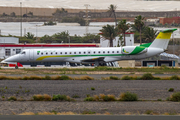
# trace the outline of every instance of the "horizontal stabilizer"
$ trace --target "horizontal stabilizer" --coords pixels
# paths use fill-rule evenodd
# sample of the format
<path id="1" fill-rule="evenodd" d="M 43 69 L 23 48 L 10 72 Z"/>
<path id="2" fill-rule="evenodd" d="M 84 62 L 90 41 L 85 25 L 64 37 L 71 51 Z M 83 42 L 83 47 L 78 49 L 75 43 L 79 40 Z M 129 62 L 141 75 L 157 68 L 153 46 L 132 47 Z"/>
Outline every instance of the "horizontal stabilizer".
<path id="1" fill-rule="evenodd" d="M 171 33 L 177 30 L 178 29 L 166 29 L 168 30 L 163 30 L 159 32 L 167 33 Z"/>

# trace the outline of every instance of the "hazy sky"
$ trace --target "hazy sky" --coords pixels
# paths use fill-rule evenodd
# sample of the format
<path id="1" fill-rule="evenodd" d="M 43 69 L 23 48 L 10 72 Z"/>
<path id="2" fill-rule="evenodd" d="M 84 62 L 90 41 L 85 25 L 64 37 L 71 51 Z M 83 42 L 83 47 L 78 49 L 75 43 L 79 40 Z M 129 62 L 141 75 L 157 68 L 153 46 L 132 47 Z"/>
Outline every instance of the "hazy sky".
<path id="1" fill-rule="evenodd" d="M 134 11 L 132 10 L 141 11 L 165 11 L 180 10 L 180 1 L 146 1 L 128 0 L 0 0 L 1 3 L 0 6 L 10 6 L 19 7 L 21 2 L 24 7 L 34 7 L 53 8 L 62 8 L 60 7 L 66 8 L 81 9 L 85 9 L 84 4 L 88 4 L 91 6 L 88 8 L 93 9 L 107 9 L 110 4 L 118 5 L 117 10 L 127 10 Z"/>

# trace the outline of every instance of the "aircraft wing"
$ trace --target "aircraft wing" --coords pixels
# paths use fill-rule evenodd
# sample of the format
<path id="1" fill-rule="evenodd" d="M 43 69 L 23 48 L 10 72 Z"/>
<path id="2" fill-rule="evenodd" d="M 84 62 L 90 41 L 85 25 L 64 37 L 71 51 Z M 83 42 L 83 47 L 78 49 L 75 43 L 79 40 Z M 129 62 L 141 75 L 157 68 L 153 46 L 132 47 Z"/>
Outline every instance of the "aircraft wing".
<path id="1" fill-rule="evenodd" d="M 100 63 L 100 61 L 103 62 L 104 62 L 104 58 L 106 57 L 94 57 L 96 58 L 92 58 L 81 60 L 81 62 L 92 62 L 99 61 Z"/>

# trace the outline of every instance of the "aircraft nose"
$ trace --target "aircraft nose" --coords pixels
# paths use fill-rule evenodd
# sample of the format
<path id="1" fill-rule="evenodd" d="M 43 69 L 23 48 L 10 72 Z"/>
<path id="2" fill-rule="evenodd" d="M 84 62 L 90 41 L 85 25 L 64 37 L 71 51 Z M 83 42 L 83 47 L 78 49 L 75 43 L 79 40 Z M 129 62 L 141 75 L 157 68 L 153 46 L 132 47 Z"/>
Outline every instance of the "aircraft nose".
<path id="1" fill-rule="evenodd" d="M 14 62 L 19 62 L 17 61 L 18 55 L 16 55 L 14 56 L 8 57 L 8 58 L 2 61 L 1 62 L 1 63 Z"/>
<path id="2" fill-rule="evenodd" d="M 6 61 L 4 60 L 2 61 L 0 62 L 2 63 L 6 63 Z"/>

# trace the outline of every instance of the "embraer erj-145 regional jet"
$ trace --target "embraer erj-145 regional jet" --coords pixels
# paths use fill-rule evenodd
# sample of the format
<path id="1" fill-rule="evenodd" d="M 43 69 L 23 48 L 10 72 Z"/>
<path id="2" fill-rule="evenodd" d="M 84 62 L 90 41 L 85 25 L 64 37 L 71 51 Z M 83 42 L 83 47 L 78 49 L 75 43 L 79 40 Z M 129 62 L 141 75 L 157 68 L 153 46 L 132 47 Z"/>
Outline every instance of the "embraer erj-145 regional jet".
<path id="1" fill-rule="evenodd" d="M 39 61 L 50 62 L 57 62 L 61 61 L 64 62 L 81 63 L 85 63 L 83 64 L 90 63 L 95 63 L 95 66 L 98 66 L 100 62 L 101 63 L 111 62 L 115 61 L 126 60 L 134 60 L 147 58 L 161 53 L 165 51 L 167 48 L 171 35 L 176 29 L 167 29 L 169 30 L 164 30 L 159 33 L 155 40 L 151 43 L 143 44 L 139 46 L 134 46 L 114 47 L 94 48 L 70 48 L 50 49 L 26 49 L 24 50 L 20 53 L 10 57 L 2 61 L 1 63 L 12 62 L 30 62 L 28 61 L 35 62 Z"/>

